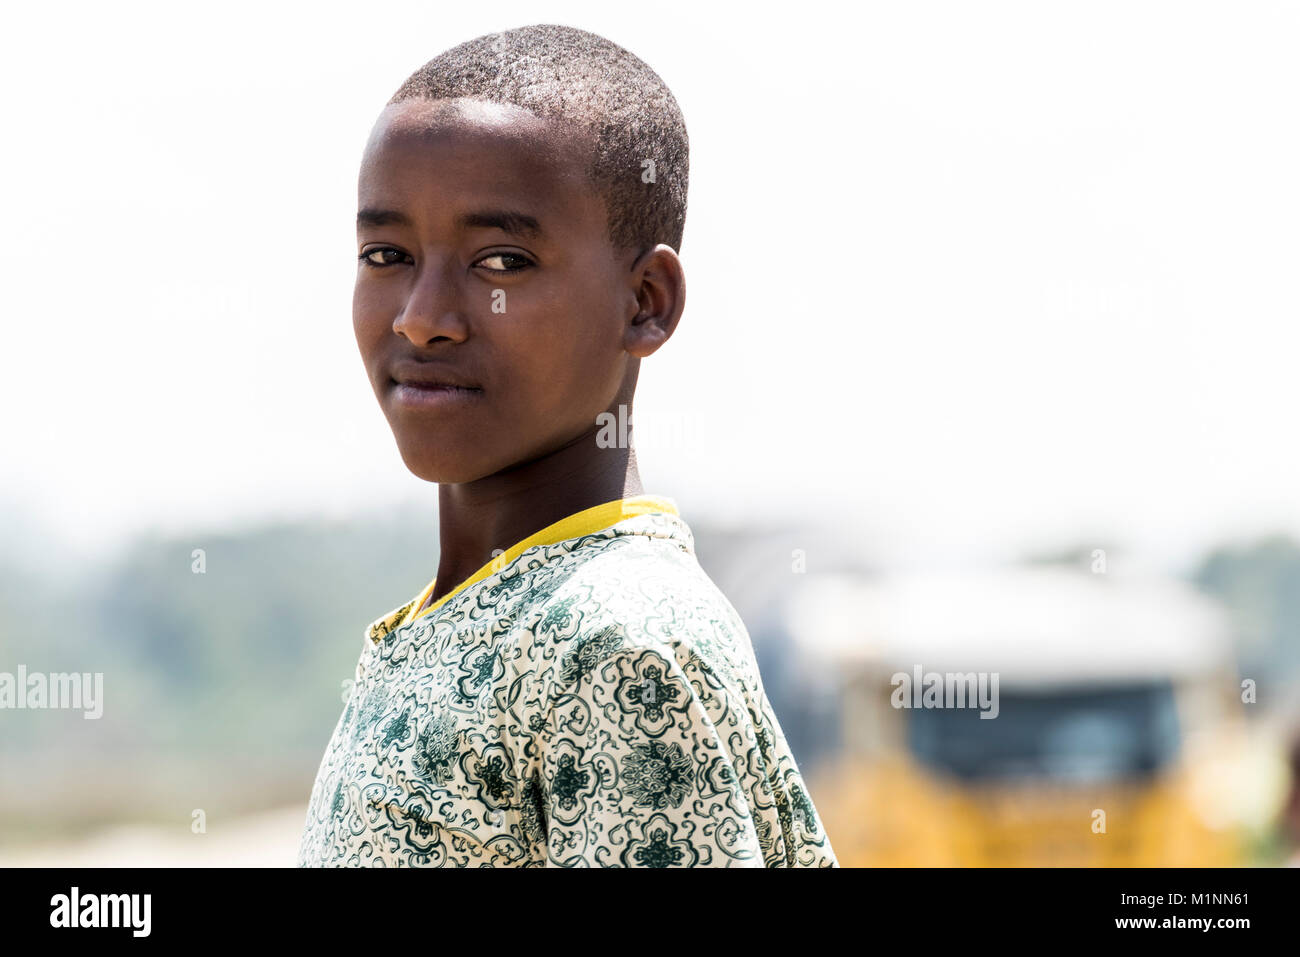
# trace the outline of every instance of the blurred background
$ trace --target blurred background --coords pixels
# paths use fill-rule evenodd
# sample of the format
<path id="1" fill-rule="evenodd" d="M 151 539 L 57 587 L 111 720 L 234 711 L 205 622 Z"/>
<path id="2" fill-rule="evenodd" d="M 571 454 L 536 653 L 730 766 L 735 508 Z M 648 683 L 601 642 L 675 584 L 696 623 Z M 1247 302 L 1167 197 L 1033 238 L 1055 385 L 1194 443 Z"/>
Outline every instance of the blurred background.
<path id="1" fill-rule="evenodd" d="M 500 3 L 481 11 L 396 1 L 373 7 L 305 3 L 24 7 L 9 13 L 0 65 L 8 147 L 0 161 L 9 228 L 0 235 L 5 344 L 0 356 L 0 673 L 103 673 L 103 711 L 0 709 L 0 864 L 292 864 L 313 779 L 370 621 L 418 593 L 437 569 L 436 490 L 406 473 L 362 369 L 351 332 L 356 167 L 373 119 L 407 74 L 462 39 L 526 23 L 561 22 L 603 34 L 649 62 L 676 93 L 691 133 L 691 191 L 683 250 L 691 297 L 675 338 L 642 367 L 634 432 L 646 491 L 674 497 L 696 535 L 699 560 L 746 619 L 769 695 L 842 865 L 1300 864 L 1300 455 L 1295 442 L 1299 136 L 1300 10 L 1280 3 L 810 4 L 766 18 L 741 5 Z M 998 718 L 967 709 L 894 707 L 897 674 L 997 674 Z"/>

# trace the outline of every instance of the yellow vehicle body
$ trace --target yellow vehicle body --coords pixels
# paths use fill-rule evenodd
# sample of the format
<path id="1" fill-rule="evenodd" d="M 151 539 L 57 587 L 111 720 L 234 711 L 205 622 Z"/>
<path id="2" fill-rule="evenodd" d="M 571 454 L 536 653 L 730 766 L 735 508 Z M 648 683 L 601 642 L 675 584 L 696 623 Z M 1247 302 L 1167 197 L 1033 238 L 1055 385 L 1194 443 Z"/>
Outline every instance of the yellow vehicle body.
<path id="1" fill-rule="evenodd" d="M 1103 867 L 1238 866 L 1244 863 L 1239 845 L 1232 833 L 1209 828 L 1194 808 L 1193 789 L 1187 773 L 1174 773 L 1152 781 L 1085 789 L 1029 783 L 974 787 L 945 782 L 906 758 L 897 756 L 867 765 L 847 765 L 816 779 L 812 786 L 819 811 L 842 867 Z"/>

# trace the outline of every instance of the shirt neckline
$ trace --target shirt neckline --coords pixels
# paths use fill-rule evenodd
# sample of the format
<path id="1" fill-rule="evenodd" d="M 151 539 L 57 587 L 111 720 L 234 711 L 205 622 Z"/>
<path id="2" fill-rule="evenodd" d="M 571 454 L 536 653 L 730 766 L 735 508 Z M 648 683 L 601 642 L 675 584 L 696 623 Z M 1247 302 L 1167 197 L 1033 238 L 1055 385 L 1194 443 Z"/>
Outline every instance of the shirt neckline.
<path id="1" fill-rule="evenodd" d="M 551 545 L 573 538 L 603 530 L 628 518 L 651 513 L 666 513 L 681 517 L 674 499 L 663 496 L 640 495 L 610 501 L 578 511 L 544 528 L 509 547 L 504 553 L 490 560 L 449 592 L 425 608 L 420 608 L 436 586 L 436 575 L 414 600 L 370 626 L 369 632 L 373 638 L 375 627 L 387 624 L 400 613 L 400 618 L 389 630 L 404 626 L 436 610 L 470 586 L 502 569 L 525 551 L 538 546 Z"/>

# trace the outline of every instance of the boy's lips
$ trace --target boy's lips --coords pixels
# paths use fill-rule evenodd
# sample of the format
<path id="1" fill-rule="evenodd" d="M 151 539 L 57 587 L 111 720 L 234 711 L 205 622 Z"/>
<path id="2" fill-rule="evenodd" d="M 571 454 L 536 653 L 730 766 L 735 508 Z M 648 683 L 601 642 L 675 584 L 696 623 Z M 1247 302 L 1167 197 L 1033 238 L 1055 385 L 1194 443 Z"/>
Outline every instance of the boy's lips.
<path id="1" fill-rule="evenodd" d="M 482 389 L 460 373 L 443 367 L 439 364 L 412 360 L 402 360 L 393 364 L 389 371 L 390 383 L 390 392 L 394 401 L 399 405 L 425 408 L 442 406 L 446 404 L 475 398 L 482 395 Z"/>
<path id="2" fill-rule="evenodd" d="M 454 388 L 481 391 L 480 387 L 461 373 L 445 367 L 438 363 L 404 359 L 393 363 L 389 370 L 390 377 L 396 384 L 432 389 L 449 387 Z"/>

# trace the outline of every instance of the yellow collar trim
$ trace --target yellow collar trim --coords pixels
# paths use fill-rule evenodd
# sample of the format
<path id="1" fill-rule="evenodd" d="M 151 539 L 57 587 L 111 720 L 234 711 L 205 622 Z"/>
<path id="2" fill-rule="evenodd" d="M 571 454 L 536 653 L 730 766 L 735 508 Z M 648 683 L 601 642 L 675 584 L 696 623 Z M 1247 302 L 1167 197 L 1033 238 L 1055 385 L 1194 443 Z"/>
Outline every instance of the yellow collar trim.
<path id="1" fill-rule="evenodd" d="M 492 559 L 448 593 L 425 608 L 421 607 L 435 588 L 436 577 L 425 587 L 417 598 L 384 619 L 397 618 L 397 612 L 401 612 L 400 620 L 392 627 L 401 627 L 435 610 L 473 584 L 502 569 L 525 551 L 533 547 L 556 544 L 569 539 L 603 530 L 628 518 L 650 513 L 680 514 L 674 500 L 663 496 L 642 495 L 612 501 L 591 507 L 573 514 L 544 528 L 512 546 L 502 554 Z"/>

